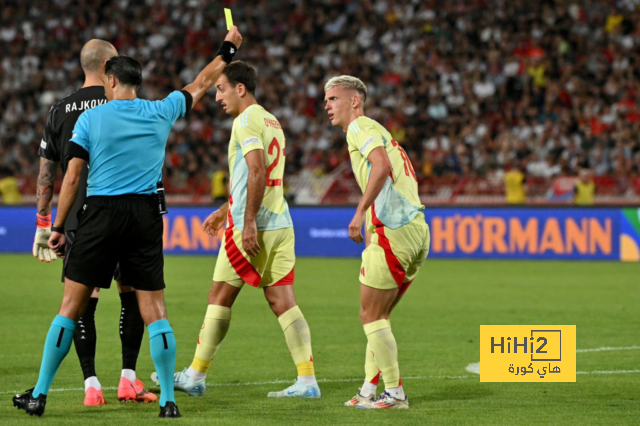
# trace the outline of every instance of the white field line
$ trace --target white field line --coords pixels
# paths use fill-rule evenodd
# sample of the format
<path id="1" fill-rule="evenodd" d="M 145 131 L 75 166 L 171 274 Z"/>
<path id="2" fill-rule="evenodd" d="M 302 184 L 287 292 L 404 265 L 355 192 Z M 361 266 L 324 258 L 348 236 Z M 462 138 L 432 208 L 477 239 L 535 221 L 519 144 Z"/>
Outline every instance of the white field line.
<path id="1" fill-rule="evenodd" d="M 595 370 L 597 371 L 585 372 L 577 371 L 576 374 L 631 374 L 640 373 L 640 370 L 617 370 L 607 371 Z"/>
<path id="2" fill-rule="evenodd" d="M 219 387 L 244 386 L 261 386 L 266 385 L 291 383 L 292 380 L 277 379 L 279 380 L 256 382 L 217 383 L 207 383 L 208 386 Z M 427 376 L 405 376 L 402 380 L 417 380 L 440 379 L 466 379 L 476 377 L 473 375 L 431 375 Z M 598 370 L 587 372 L 579 371 L 575 374 L 585 375 L 598 374 L 635 374 L 640 373 L 640 370 L 613 370 L 609 371 Z M 358 382 L 363 378 L 347 378 L 345 379 L 319 379 L 318 382 L 323 383 Z M 58 388 L 50 389 L 50 392 L 84 391 L 82 387 L 75 388 Z M 473 374 L 479 374 L 479 363 L 471 363 L 465 369 Z M 15 390 L 11 391 L 2 391 L 0 394 L 16 394 L 24 392 L 24 390 Z M 103 387 L 104 390 L 117 390 L 117 387 Z"/>
<path id="3" fill-rule="evenodd" d="M 628 347 L 605 347 L 589 349 L 577 349 L 576 352 L 578 353 L 593 352 L 608 351 L 629 350 L 640 350 L 640 346 L 630 346 Z"/>
<path id="4" fill-rule="evenodd" d="M 258 382 L 211 383 L 207 383 L 208 386 L 220 387 L 243 386 L 261 386 L 266 385 L 291 383 L 293 380 L 278 379 L 278 380 Z M 416 376 L 402 377 L 406 380 L 448 379 L 463 379 L 475 377 L 471 375 L 446 375 L 432 376 Z M 607 347 L 588 349 L 579 349 L 575 352 L 592 352 L 622 350 L 640 350 L 640 346 L 630 346 L 628 347 Z M 640 370 L 613 370 L 609 371 L 595 370 L 597 371 L 585 372 L 579 371 L 575 374 L 631 374 L 640 373 Z M 319 379 L 318 382 L 323 383 L 358 382 L 363 378 L 346 378 L 344 379 Z M 480 374 L 480 362 L 476 363 L 471 363 L 465 368 L 469 373 Z M 83 387 L 76 387 L 74 388 L 58 388 L 50 389 L 50 392 L 84 391 Z M 5 394 L 15 394 L 24 392 L 24 390 L 14 390 L 12 391 L 0 391 L 0 395 Z M 106 390 L 117 390 L 117 387 L 102 387 Z"/>
<path id="5" fill-rule="evenodd" d="M 280 384 L 290 384 L 294 381 L 290 379 L 278 379 L 273 381 L 253 382 L 243 382 L 221 383 L 207 383 L 207 386 L 218 387 L 249 386 L 258 386 Z M 403 376 L 402 380 L 416 380 L 439 379 L 464 379 L 474 377 L 470 375 L 431 375 L 427 376 Z M 358 382 L 364 380 L 361 378 L 347 378 L 343 379 L 318 379 L 319 384 L 320 383 Z M 76 387 L 74 388 L 56 388 L 50 389 L 50 392 L 84 391 L 84 387 Z M 23 393 L 25 390 L 16 390 L 12 391 L 1 391 L 0 394 L 8 394 Z M 101 387 L 105 390 L 117 390 L 117 387 Z"/>
<path id="6" fill-rule="evenodd" d="M 480 362 L 476 362 L 478 363 L 472 363 L 468 364 L 465 368 L 466 371 L 475 374 L 480 375 Z"/>
<path id="7" fill-rule="evenodd" d="M 578 353 L 595 352 L 607 351 L 630 350 L 640 350 L 640 346 L 629 346 L 627 347 L 606 347 L 587 349 L 577 349 L 576 352 Z M 613 370 L 611 371 L 604 371 L 582 372 L 576 372 L 576 374 L 623 374 L 636 373 L 640 372 L 640 370 Z M 479 362 L 475 363 L 471 363 L 466 366 L 465 369 L 467 371 L 474 374 L 480 374 L 480 363 Z"/>
<path id="8" fill-rule="evenodd" d="M 601 370 L 597 370 L 595 371 L 591 371 L 587 372 L 583 371 L 577 371 L 576 374 L 582 375 L 605 374 L 635 374 L 640 373 L 640 370 L 611 370 L 607 371 Z M 480 363 L 479 362 L 475 363 L 471 363 L 466 366 L 465 370 L 471 373 L 479 375 L 480 373 Z"/>

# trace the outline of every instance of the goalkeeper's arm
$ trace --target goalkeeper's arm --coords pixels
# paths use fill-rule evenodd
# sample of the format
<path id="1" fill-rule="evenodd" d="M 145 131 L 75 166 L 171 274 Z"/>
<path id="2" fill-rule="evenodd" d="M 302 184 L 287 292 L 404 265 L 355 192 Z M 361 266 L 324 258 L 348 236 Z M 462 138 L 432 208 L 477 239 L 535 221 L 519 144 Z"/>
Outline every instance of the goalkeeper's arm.
<path id="1" fill-rule="evenodd" d="M 50 160 L 45 158 L 41 158 L 38 178 L 37 183 L 37 201 L 36 230 L 32 252 L 34 257 L 38 257 L 40 261 L 49 262 L 57 259 L 56 255 L 48 246 L 48 240 L 51 234 L 51 205 L 58 162 Z"/>
<path id="2" fill-rule="evenodd" d="M 199 73 L 194 82 L 186 86 L 183 90 L 188 92 L 192 95 L 193 101 L 191 105 L 193 107 L 215 83 L 222 73 L 225 66 L 232 60 L 233 56 L 242 43 L 242 37 L 236 26 L 233 26 L 225 38 L 224 42 L 220 48 L 215 59 L 210 63 Z"/>

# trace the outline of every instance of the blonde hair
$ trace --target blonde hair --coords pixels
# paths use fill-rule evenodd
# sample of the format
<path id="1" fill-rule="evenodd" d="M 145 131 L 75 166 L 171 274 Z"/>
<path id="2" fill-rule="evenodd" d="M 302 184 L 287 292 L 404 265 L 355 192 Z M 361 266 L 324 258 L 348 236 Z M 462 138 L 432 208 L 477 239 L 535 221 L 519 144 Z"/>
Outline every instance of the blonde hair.
<path id="1" fill-rule="evenodd" d="M 367 88 L 365 84 L 359 79 L 355 77 L 346 75 L 334 77 L 327 81 L 324 88 L 325 92 L 335 87 L 341 86 L 346 89 L 356 90 L 357 94 L 362 97 L 363 102 L 366 101 L 367 95 Z"/>

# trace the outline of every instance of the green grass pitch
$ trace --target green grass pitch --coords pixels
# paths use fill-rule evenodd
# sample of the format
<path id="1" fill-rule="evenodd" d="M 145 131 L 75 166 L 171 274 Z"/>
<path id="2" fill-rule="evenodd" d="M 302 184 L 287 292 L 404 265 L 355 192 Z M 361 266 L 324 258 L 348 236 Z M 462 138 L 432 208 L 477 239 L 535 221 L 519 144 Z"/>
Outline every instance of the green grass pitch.
<path id="1" fill-rule="evenodd" d="M 577 371 L 589 374 L 578 374 L 576 383 L 479 383 L 479 376 L 465 371 L 467 364 L 479 361 L 479 324 L 576 324 L 578 349 L 640 346 L 640 265 L 612 263 L 455 261 L 429 260 L 391 319 L 398 344 L 401 373 L 411 406 L 409 411 L 369 411 L 346 408 L 341 405 L 357 391 L 363 377 L 365 338 L 358 316 L 358 259 L 299 259 L 296 268 L 296 295 L 311 329 L 316 371 L 323 395 L 321 400 L 278 400 L 265 397 L 269 391 L 284 389 L 296 376 L 279 324 L 269 309 L 260 290 L 246 286 L 233 309 L 231 329 L 212 366 L 206 395 L 197 399 L 178 392 L 176 398 L 184 418 L 169 421 L 176 424 L 284 425 L 441 424 L 639 424 L 640 416 L 640 351 L 632 349 L 577 353 Z M 115 395 L 122 361 L 118 334 L 119 302 L 115 289 L 103 292 L 96 314 L 98 331 L 97 370 L 109 405 L 98 407 L 83 407 L 82 374 L 73 348 L 61 367 L 49 395 L 45 417 L 32 419 L 11 406 L 12 392 L 32 387 L 36 383 L 45 335 L 61 300 L 60 263 L 45 265 L 27 255 L 1 255 L 0 260 L 0 424 L 59 424 L 70 425 L 105 424 L 146 424 L 157 420 L 158 406 L 119 403 Z M 165 272 L 168 287 L 165 294 L 170 319 L 178 342 L 177 369 L 190 365 L 203 315 L 215 259 L 210 257 L 167 257 Z M 136 372 L 149 385 L 153 369 L 146 332 Z"/>

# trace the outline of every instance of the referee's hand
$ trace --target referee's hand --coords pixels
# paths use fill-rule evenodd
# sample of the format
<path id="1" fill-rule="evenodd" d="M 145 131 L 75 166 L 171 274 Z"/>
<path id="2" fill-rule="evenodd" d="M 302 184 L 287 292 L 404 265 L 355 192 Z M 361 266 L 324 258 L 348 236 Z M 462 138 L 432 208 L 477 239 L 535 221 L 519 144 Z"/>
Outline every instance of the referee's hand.
<path id="1" fill-rule="evenodd" d="M 65 248 L 66 240 L 65 234 L 53 231 L 49 239 L 48 244 L 49 248 L 54 251 L 55 254 L 59 257 L 64 258 L 64 252 Z"/>
<path id="2" fill-rule="evenodd" d="M 240 48 L 240 47 L 242 43 L 242 37 L 237 27 L 236 26 L 232 26 L 224 40 L 232 43 L 237 47 L 235 48 Z"/>
<path id="3" fill-rule="evenodd" d="M 242 245 L 244 250 L 249 256 L 254 257 L 258 255 L 260 251 L 260 248 L 257 237 L 257 227 L 255 221 L 251 221 L 250 223 L 245 223 L 244 229 L 242 233 Z"/>

